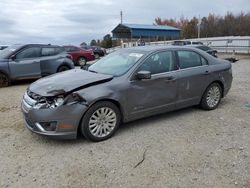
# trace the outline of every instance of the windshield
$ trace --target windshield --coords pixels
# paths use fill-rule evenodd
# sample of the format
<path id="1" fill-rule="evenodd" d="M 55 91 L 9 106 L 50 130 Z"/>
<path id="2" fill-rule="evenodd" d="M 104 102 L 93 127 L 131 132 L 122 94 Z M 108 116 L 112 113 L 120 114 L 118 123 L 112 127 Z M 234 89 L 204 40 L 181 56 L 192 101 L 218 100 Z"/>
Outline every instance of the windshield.
<path id="1" fill-rule="evenodd" d="M 144 54 L 140 53 L 126 52 L 118 51 L 120 52 L 115 52 L 101 59 L 94 64 L 89 67 L 89 71 L 100 73 L 107 74 L 115 76 L 120 76 L 124 74 L 141 58 Z"/>
<path id="2" fill-rule="evenodd" d="M 10 46 L 0 51 L 0 59 L 5 59 L 9 57 L 9 55 L 10 55 L 17 51 L 20 47 L 21 46 L 15 45 L 11 46 Z"/>

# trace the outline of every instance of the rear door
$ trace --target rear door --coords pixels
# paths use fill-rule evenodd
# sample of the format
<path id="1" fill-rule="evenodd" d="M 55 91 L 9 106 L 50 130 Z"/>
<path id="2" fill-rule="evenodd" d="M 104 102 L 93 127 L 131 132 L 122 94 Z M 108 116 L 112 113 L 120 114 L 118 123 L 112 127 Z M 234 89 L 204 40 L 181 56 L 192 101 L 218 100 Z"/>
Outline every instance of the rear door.
<path id="1" fill-rule="evenodd" d="M 199 103 L 202 95 L 206 88 L 208 84 L 208 77 L 210 73 L 208 68 L 208 64 L 206 59 L 199 54 L 193 51 L 189 50 L 178 50 L 177 49 L 176 54 L 178 61 L 179 70 L 177 71 L 178 75 L 178 94 L 177 107 L 179 108 L 192 105 L 197 104 Z"/>
<path id="2" fill-rule="evenodd" d="M 41 52 L 41 71 L 43 76 L 45 76 L 56 72 L 57 66 L 57 62 L 56 62 L 59 58 L 60 57 L 56 55 L 55 47 L 51 47 L 49 46 L 47 47 L 42 47 Z"/>
<path id="3" fill-rule="evenodd" d="M 36 78 L 41 77 L 40 59 L 41 49 L 40 47 L 28 47 L 24 49 L 23 49 L 16 54 L 15 57 L 9 60 L 9 66 L 12 77 L 13 78 L 17 79 L 26 78 Z"/>

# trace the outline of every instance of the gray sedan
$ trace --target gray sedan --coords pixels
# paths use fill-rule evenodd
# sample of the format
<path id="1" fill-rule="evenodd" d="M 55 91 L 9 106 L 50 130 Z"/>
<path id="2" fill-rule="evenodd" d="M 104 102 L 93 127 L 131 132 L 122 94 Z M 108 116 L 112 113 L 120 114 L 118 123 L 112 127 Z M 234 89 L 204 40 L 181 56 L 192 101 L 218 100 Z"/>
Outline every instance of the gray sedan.
<path id="1" fill-rule="evenodd" d="M 101 59 L 91 66 L 87 71 L 79 69 L 56 74 L 46 78 L 43 78 L 30 85 L 27 91 L 24 95 L 22 103 L 22 110 L 24 115 L 27 128 L 36 133 L 53 137 L 68 139 L 76 138 L 78 132 L 83 134 L 88 139 L 94 141 L 101 141 L 110 138 L 118 128 L 120 124 L 126 122 L 195 105 L 200 105 L 200 107 L 206 110 L 213 110 L 219 105 L 221 98 L 225 97 L 231 87 L 232 79 L 232 73 L 231 64 L 227 61 L 217 59 L 206 53 L 198 49 L 187 47 L 172 47 L 143 47 L 124 49 L 113 53 Z"/>

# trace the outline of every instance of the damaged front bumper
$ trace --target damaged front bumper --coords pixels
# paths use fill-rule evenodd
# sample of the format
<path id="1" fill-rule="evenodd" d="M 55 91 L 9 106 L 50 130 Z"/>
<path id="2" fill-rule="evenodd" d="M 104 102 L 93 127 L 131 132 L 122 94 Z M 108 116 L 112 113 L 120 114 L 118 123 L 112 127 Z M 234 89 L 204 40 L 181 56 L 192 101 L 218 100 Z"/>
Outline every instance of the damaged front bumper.
<path id="1" fill-rule="evenodd" d="M 22 111 L 24 116 L 26 127 L 31 131 L 41 135 L 45 135 L 50 137 L 62 139 L 75 139 L 77 136 L 77 132 L 81 119 L 83 115 L 87 109 L 86 105 L 78 103 L 70 105 L 63 105 L 55 108 L 37 109 L 33 108 L 27 101 L 27 99 L 23 98 L 21 106 L 22 106 Z"/>

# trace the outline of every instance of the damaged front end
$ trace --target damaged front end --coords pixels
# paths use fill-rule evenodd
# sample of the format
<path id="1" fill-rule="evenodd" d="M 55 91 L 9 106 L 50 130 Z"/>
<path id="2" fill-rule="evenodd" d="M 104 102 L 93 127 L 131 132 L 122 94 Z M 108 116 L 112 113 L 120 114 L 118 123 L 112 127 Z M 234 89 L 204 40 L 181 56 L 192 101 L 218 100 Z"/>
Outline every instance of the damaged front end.
<path id="1" fill-rule="evenodd" d="M 24 100 L 32 107 L 35 109 L 46 109 L 50 108 L 50 109 L 58 107 L 64 105 L 72 105 L 78 103 L 82 104 L 87 105 L 87 101 L 83 98 L 77 93 L 76 92 L 70 93 L 58 94 L 58 95 L 46 97 L 38 95 L 30 91 L 27 91 L 24 96 Z"/>
<path id="2" fill-rule="evenodd" d="M 69 93 L 59 94 L 55 96 L 51 96 L 47 97 L 41 96 L 28 90 L 24 95 L 22 102 L 22 109 L 25 121 L 26 127 L 30 130 L 35 133 L 52 137 L 56 138 L 69 139 L 73 139 L 77 137 L 77 130 L 82 116 L 87 109 L 87 103 L 77 92 Z"/>

